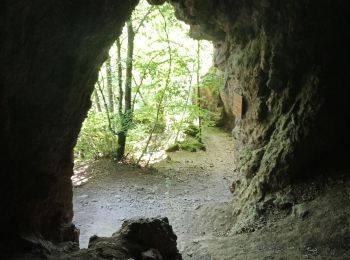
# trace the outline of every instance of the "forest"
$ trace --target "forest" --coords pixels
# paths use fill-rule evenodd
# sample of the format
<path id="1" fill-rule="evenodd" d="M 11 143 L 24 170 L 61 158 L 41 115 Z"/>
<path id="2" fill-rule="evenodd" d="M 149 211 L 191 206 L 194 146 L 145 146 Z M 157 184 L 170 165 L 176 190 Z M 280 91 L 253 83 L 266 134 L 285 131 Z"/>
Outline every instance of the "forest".
<path id="1" fill-rule="evenodd" d="M 91 98 L 92 106 L 84 123 L 75 150 L 76 161 L 83 161 L 102 158 L 110 158 L 120 161 L 125 161 L 139 165 L 147 165 L 158 160 L 164 159 L 165 151 L 186 150 L 193 151 L 206 149 L 201 139 L 202 128 L 218 124 L 224 110 L 219 105 L 219 93 L 224 81 L 222 73 L 212 66 L 213 45 L 209 42 L 204 40 L 196 40 L 189 37 L 189 26 L 175 18 L 174 10 L 169 3 L 159 6 L 151 6 L 145 1 L 141 1 L 125 25 L 122 33 L 110 49 L 108 58 L 100 69 L 98 80 Z"/>

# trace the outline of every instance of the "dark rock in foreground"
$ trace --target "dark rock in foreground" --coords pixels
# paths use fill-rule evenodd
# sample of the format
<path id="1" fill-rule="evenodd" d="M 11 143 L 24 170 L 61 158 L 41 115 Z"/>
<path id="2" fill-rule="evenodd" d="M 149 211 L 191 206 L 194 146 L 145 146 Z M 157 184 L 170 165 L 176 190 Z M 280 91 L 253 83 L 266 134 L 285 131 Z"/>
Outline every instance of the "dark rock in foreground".
<path id="1" fill-rule="evenodd" d="M 74 259 L 152 259 L 159 260 L 163 259 L 172 260 L 178 260 L 182 259 L 181 255 L 178 251 L 176 242 L 177 238 L 172 229 L 167 218 L 152 218 L 150 219 L 142 219 L 128 220 L 123 223 L 122 228 L 110 237 L 102 237 L 94 236 L 90 238 L 88 249 L 81 250 L 69 256 Z"/>
<path id="2" fill-rule="evenodd" d="M 133 260 L 182 260 L 182 257 L 177 248 L 177 237 L 174 233 L 170 224 L 167 218 L 149 218 L 145 219 L 132 219 L 124 222 L 120 230 L 115 233 L 110 237 L 99 237 L 95 235 L 90 238 L 88 249 L 78 249 L 77 243 L 67 242 L 56 245 L 41 239 L 26 239 L 28 245 L 30 245 L 30 249 L 26 252 L 16 254 L 11 256 L 7 256 L 0 259 L 23 260 L 23 259 L 30 260 L 42 259 L 57 260 L 66 260 L 70 259 L 79 260 L 92 260 L 105 259 L 122 260 L 126 259 Z"/>

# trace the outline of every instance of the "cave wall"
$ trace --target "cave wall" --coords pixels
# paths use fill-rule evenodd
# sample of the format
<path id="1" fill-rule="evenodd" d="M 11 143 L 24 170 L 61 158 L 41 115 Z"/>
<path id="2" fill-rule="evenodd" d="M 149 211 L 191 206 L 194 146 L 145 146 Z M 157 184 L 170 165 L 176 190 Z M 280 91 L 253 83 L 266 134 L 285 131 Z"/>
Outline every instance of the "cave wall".
<path id="1" fill-rule="evenodd" d="M 195 38 L 205 38 L 213 41 L 215 48 L 214 64 L 225 73 L 225 87 L 221 94 L 226 110 L 234 121 L 233 131 L 236 168 L 235 173 L 236 181 L 231 185 L 236 197 L 243 204 L 262 199 L 267 193 L 275 191 L 297 179 L 304 179 L 313 174 L 323 173 L 325 168 L 343 166 L 347 159 L 342 148 L 349 144 L 346 125 L 349 120 L 350 111 L 347 107 L 349 89 L 347 79 L 347 60 L 349 31 L 347 27 L 348 21 L 346 2 L 326 0 L 317 1 L 289 0 L 285 1 L 271 0 L 200 1 L 196 0 L 170 0 L 176 9 L 177 17 L 191 25 L 190 34 Z M 235 116 L 232 109 L 235 95 L 243 96 L 243 118 Z"/>
<path id="2" fill-rule="evenodd" d="M 0 3 L 0 58 L 1 62 L 0 73 L 0 139 L 1 155 L 0 159 L 1 185 L 1 199 L 2 247 L 7 248 L 6 244 L 17 241 L 19 237 L 29 239 L 39 237 L 56 242 L 71 240 L 77 240 L 78 233 L 70 223 L 72 219 L 72 186 L 70 178 L 73 172 L 72 150 L 74 146 L 82 123 L 91 104 L 90 97 L 101 65 L 108 55 L 108 51 L 138 0 L 122 1 L 118 0 L 88 1 L 18 0 L 5 0 Z"/>

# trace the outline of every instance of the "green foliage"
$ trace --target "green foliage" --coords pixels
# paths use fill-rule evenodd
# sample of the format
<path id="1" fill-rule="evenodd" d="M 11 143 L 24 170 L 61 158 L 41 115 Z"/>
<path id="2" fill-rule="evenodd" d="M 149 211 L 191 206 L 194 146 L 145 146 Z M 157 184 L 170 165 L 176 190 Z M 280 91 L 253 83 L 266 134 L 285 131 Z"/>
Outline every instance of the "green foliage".
<path id="1" fill-rule="evenodd" d="M 142 0 L 132 15 L 132 22 L 135 35 L 132 88 L 132 112 L 118 111 L 119 100 L 125 106 L 124 97 L 120 98 L 119 85 L 119 79 L 125 84 L 125 70 L 127 63 L 127 30 L 125 29 L 120 37 L 121 49 L 121 56 L 118 60 L 117 43 L 112 47 L 109 53 L 111 58 L 108 67 L 106 64 L 102 66 L 93 102 L 93 108 L 85 122 L 76 147 L 76 154 L 83 158 L 115 157 L 119 131 L 127 132 L 126 152 L 131 160 L 142 151 L 149 153 L 168 147 L 170 143 L 182 138 L 184 130 L 187 126 L 197 124 L 199 116 L 205 124 L 210 124 L 211 112 L 191 103 L 195 94 L 194 86 L 198 65 L 197 41 L 187 38 L 188 26 L 175 18 L 173 7 L 167 3 L 161 6 L 151 6 Z M 201 42 L 201 51 L 199 75 L 203 75 L 209 68 L 205 61 L 211 61 L 211 43 Z M 203 145 L 194 137 L 177 143 L 181 150 L 201 150 Z M 202 78 L 203 86 L 214 86 L 219 80 L 210 72 Z M 111 102 L 107 78 L 112 85 L 113 91 L 114 111 L 109 110 Z M 118 74 L 118 64 L 122 65 L 122 75 Z M 112 72 L 112 76 L 108 76 L 108 70 Z"/>
<path id="2" fill-rule="evenodd" d="M 196 137 L 199 133 L 200 131 L 199 127 L 192 124 L 190 125 L 184 129 L 184 133 L 188 136 L 192 137 Z"/>
<path id="3" fill-rule="evenodd" d="M 76 158 L 81 159 L 97 159 L 103 157 L 113 157 L 118 145 L 116 136 L 109 131 L 107 121 L 103 114 L 90 111 L 88 116 L 83 125 L 80 133 L 78 141 L 75 148 L 75 152 Z"/>
<path id="4" fill-rule="evenodd" d="M 179 143 L 180 149 L 183 150 L 189 151 L 191 152 L 195 152 L 199 150 L 203 150 L 204 151 L 206 149 L 204 144 L 201 142 L 196 138 L 188 137 L 190 138 L 187 138 L 183 141 Z"/>
<path id="5" fill-rule="evenodd" d="M 178 141 L 171 145 L 165 150 L 168 152 L 174 152 L 180 150 L 188 151 L 192 152 L 196 152 L 200 150 L 205 151 L 206 149 L 204 144 L 197 139 L 199 138 L 189 137 L 182 141 Z"/>
<path id="6" fill-rule="evenodd" d="M 219 95 L 220 91 L 224 88 L 224 79 L 221 72 L 217 69 L 215 67 L 211 67 L 209 71 L 201 78 L 201 87 L 210 89 L 212 92 L 212 93 Z"/>

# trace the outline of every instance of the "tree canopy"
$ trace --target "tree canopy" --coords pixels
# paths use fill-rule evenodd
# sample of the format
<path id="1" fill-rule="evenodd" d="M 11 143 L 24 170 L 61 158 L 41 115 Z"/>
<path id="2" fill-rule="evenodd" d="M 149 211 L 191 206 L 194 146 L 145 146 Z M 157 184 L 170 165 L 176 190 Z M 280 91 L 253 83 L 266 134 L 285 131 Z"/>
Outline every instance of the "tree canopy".
<path id="1" fill-rule="evenodd" d="M 196 125 L 200 127 L 201 122 L 208 122 L 211 113 L 200 105 L 201 95 L 200 87 L 216 88 L 217 93 L 221 83 L 203 84 L 211 78 L 221 78 L 215 70 L 209 70 L 212 62 L 212 46 L 210 42 L 193 40 L 188 35 L 189 27 L 176 19 L 171 5 L 151 6 L 145 1 L 141 1 L 126 24 L 122 33 L 110 50 L 108 59 L 101 68 L 98 81 L 92 96 L 93 104 L 81 131 L 79 139 L 75 149 L 76 157 L 80 159 L 89 159 L 103 157 L 112 157 L 118 160 L 128 159 L 141 164 L 147 164 L 151 161 L 162 157 L 162 151 L 175 143 L 184 140 L 186 130 Z M 200 143 L 200 135 L 192 136 Z"/>

